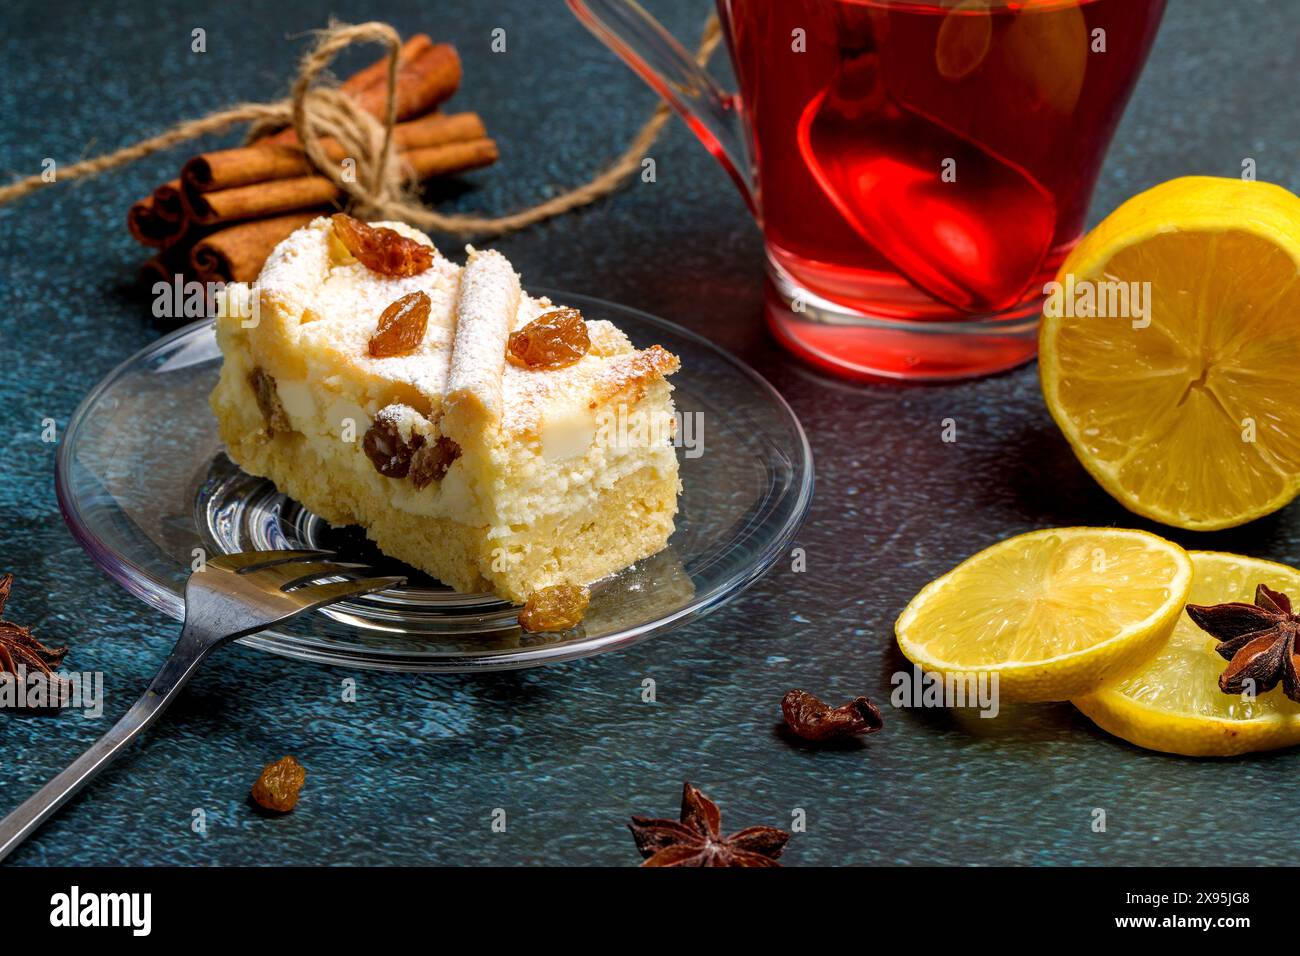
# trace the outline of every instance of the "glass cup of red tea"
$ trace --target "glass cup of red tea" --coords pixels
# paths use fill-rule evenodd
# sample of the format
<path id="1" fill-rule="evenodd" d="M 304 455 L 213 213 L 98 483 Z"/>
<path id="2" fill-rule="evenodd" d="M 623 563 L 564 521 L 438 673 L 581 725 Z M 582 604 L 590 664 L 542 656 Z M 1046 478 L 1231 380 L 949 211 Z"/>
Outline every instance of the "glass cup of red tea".
<path id="1" fill-rule="evenodd" d="M 767 264 L 767 318 L 778 339 L 795 353 L 836 373 L 852 377 L 937 380 L 983 375 L 1015 366 L 1033 357 L 1044 289 L 1079 238 L 1100 166 L 1157 32 L 1166 0 L 717 0 L 718 12 L 739 88 L 727 94 L 635 0 L 567 0 L 579 18 L 678 111 L 739 187 L 764 233 Z"/>

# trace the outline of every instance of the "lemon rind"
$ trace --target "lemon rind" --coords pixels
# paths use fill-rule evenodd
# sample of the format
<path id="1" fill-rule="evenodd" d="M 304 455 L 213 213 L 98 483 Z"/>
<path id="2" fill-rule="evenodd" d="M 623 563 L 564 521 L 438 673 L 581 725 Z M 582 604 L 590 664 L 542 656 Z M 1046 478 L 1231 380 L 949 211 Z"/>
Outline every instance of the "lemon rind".
<path id="1" fill-rule="evenodd" d="M 1244 719 L 1223 718 L 1162 709 L 1146 701 L 1138 701 L 1107 686 L 1070 702 L 1103 731 L 1144 749 L 1193 757 L 1227 757 L 1300 745 L 1300 714 L 1272 714 Z M 1187 552 L 1189 559 L 1201 557 L 1230 559 L 1230 563 L 1281 569 L 1293 575 L 1300 574 L 1300 569 L 1276 561 L 1220 551 L 1194 550 Z M 1173 749 L 1168 743 L 1191 739 L 1202 745 L 1196 748 Z M 1215 742 L 1232 741 L 1233 747 L 1216 747 Z"/>
<path id="2" fill-rule="evenodd" d="M 1197 176 L 1171 180 L 1129 199 L 1115 210 L 1070 252 L 1056 278 L 1072 273 L 1083 280 L 1101 274 L 1110 260 L 1121 252 L 1161 234 L 1190 231 L 1217 233 L 1244 231 L 1265 238 L 1284 250 L 1300 267 L 1300 230 L 1280 214 L 1264 215 L 1257 209 L 1232 221 L 1225 217 L 1223 198 L 1247 194 L 1246 190 L 1272 195 L 1278 200 L 1296 204 L 1298 197 L 1276 184 Z M 1039 377 L 1047 408 L 1081 464 L 1106 492 L 1130 512 L 1170 526 L 1197 531 L 1212 531 L 1236 527 L 1279 510 L 1300 495 L 1300 474 L 1294 475 L 1277 495 L 1257 507 L 1234 515 L 1200 518 L 1143 503 L 1119 483 L 1113 468 L 1107 468 L 1090 455 L 1074 421 L 1065 414 L 1059 395 L 1059 358 L 1053 333 L 1063 319 L 1044 314 L 1039 330 Z M 1146 214 L 1176 195 L 1180 205 L 1176 218 L 1167 214 L 1172 205 L 1162 206 L 1166 214 L 1158 218 Z M 1118 243 L 1119 226 L 1106 227 L 1113 219 L 1126 226 L 1125 217 L 1142 221 Z M 1081 261 L 1090 266 L 1085 272 L 1076 268 Z M 1214 201 L 1204 197 L 1211 192 L 1219 195 Z"/>
<path id="3" fill-rule="evenodd" d="M 1144 749 L 1193 757 L 1228 757 L 1266 750 L 1279 749 L 1300 744 L 1300 715 L 1289 716 L 1277 714 L 1243 720 L 1196 716 L 1184 713 L 1173 714 L 1103 689 L 1075 699 L 1070 702 L 1103 731 Z M 1194 741 L 1204 745 L 1196 748 L 1175 749 L 1169 744 L 1182 740 Z M 1241 745 L 1223 749 L 1211 745 L 1216 741 L 1231 741 Z M 1133 714 L 1160 714 L 1156 719 L 1136 719 Z M 1156 726 L 1166 728 L 1158 733 L 1139 732 Z M 1109 725 L 1103 721 L 1119 721 L 1123 726 Z M 1293 724 L 1293 733 L 1284 733 Z"/>
<path id="4" fill-rule="evenodd" d="M 1147 628 L 1156 631 L 1174 623 L 1181 612 L 1192 581 L 1192 567 L 1190 559 L 1181 547 L 1152 533 L 1135 529 L 1096 528 L 1084 526 L 1041 529 L 1006 538 L 976 553 L 924 587 L 910 602 L 895 621 L 895 635 L 900 648 L 909 661 L 925 668 L 947 674 L 996 673 L 1015 675 L 1028 674 L 1039 669 L 1085 658 L 1113 645 L 1122 644 Z M 924 600 L 967 564 L 978 560 L 988 552 L 1024 538 L 1054 534 L 1077 536 L 1084 533 L 1094 536 L 1140 536 L 1158 544 L 1157 550 L 1172 554 L 1179 563 L 1177 574 L 1168 582 L 1172 591 L 1180 582 L 1182 598 L 1160 607 L 1145 618 L 1127 626 L 1112 637 L 1083 649 L 1036 660 L 993 663 L 978 666 L 964 665 L 938 660 L 920 653 L 909 653 L 909 647 L 919 650 L 923 645 L 903 637 L 904 618 L 917 616 L 916 608 L 924 604 Z"/>

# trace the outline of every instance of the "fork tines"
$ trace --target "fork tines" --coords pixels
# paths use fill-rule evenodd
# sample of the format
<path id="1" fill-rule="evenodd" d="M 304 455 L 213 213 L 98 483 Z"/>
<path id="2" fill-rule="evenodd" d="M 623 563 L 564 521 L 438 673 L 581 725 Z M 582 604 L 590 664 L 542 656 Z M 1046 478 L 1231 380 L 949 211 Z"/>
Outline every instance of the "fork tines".
<path id="1" fill-rule="evenodd" d="M 321 607 L 347 598 L 383 590 L 404 583 L 404 576 L 387 576 L 356 579 L 350 576 L 369 569 L 368 565 L 351 562 L 324 560 L 333 557 L 334 552 L 319 550 L 267 550 L 218 555 L 207 561 L 207 567 L 238 575 L 248 583 L 268 591 L 278 591 L 306 610 Z M 319 580 L 332 578 L 344 580 Z"/>

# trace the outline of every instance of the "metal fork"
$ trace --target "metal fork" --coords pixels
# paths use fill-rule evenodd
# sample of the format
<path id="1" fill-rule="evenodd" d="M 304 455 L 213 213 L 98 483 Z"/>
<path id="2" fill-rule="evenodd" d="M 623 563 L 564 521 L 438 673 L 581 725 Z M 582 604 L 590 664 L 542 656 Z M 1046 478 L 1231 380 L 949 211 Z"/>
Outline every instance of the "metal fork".
<path id="1" fill-rule="evenodd" d="M 122 751 L 139 734 L 154 723 L 212 651 L 236 639 L 347 598 L 381 590 L 403 582 L 403 577 L 379 577 L 311 584 L 318 579 L 351 575 L 366 566 L 325 560 L 331 552 L 313 550 L 249 551 L 212 558 L 188 578 L 185 591 L 185 617 L 179 641 L 139 701 L 100 740 L 0 822 L 0 861 L 29 836 Z"/>

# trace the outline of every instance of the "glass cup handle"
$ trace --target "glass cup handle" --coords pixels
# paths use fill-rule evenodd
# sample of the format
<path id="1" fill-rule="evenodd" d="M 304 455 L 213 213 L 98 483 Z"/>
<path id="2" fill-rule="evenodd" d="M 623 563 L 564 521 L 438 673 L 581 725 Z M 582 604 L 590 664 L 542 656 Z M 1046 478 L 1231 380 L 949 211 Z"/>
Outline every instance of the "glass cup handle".
<path id="1" fill-rule="evenodd" d="M 738 96 L 724 92 L 676 39 L 634 0 L 567 0 L 569 6 L 580 21 L 676 110 L 699 139 L 734 181 L 753 214 L 758 214 Z"/>

